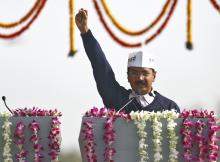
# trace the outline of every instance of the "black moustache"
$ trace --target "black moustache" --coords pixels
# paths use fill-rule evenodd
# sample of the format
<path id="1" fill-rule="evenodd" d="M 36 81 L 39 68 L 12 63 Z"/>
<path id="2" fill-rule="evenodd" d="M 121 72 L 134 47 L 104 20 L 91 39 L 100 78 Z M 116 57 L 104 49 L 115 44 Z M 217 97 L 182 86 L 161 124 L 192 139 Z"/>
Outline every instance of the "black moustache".
<path id="1" fill-rule="evenodd" d="M 136 81 L 135 84 L 137 85 L 140 84 L 145 85 L 147 84 L 143 81 Z"/>

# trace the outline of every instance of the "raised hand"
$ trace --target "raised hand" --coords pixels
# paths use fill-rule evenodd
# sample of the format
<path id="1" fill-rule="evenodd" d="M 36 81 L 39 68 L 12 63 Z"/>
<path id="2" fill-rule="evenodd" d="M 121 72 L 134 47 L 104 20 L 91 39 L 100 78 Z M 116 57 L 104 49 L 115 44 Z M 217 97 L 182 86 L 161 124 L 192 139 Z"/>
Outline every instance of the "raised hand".
<path id="1" fill-rule="evenodd" d="M 89 30 L 88 27 L 87 23 L 88 17 L 88 11 L 82 8 L 81 8 L 77 14 L 76 14 L 75 18 L 75 22 L 78 28 L 82 34 L 87 32 Z"/>

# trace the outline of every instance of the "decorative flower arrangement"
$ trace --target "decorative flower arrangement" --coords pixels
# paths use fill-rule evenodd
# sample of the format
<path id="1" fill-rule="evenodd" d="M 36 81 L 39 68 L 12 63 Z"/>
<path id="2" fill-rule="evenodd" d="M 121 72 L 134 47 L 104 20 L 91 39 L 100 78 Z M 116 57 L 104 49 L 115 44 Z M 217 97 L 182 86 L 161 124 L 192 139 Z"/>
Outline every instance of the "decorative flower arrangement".
<path id="1" fill-rule="evenodd" d="M 49 146 L 51 150 L 49 154 L 51 156 L 52 162 L 58 162 L 58 157 L 60 150 L 60 124 L 61 124 L 57 116 L 52 118 L 52 123 L 50 133 L 48 138 L 50 139 Z"/>
<path id="2" fill-rule="evenodd" d="M 154 154 L 154 160 L 159 162 L 162 158 L 161 150 L 161 141 L 162 139 L 161 134 L 162 128 L 162 124 L 159 120 L 163 118 L 167 119 L 168 123 L 167 125 L 168 133 L 168 137 L 170 145 L 169 146 L 170 152 L 169 157 L 169 161 L 172 162 L 176 162 L 178 157 L 178 151 L 176 150 L 177 142 L 178 137 L 177 136 L 175 132 L 175 128 L 177 124 L 176 124 L 174 120 L 180 115 L 174 111 L 176 110 L 170 110 L 172 111 L 154 112 L 143 111 L 137 112 L 131 112 L 130 114 L 131 118 L 137 126 L 138 130 L 138 134 L 140 138 L 139 143 L 139 150 L 140 162 L 145 161 L 147 161 L 149 157 L 148 158 L 147 149 L 148 145 L 146 144 L 145 140 L 147 137 L 147 133 L 145 130 L 147 120 L 152 121 L 153 134 Z"/>
<path id="3" fill-rule="evenodd" d="M 32 24 L 37 18 L 41 12 L 46 3 L 46 0 L 37 0 L 33 7 L 28 11 L 25 15 L 15 22 L 7 23 L 1 23 L 0 21 L 0 28 L 6 28 L 6 29 L 15 27 L 20 26 L 22 27 L 16 31 L 13 32 L 9 34 L 1 33 L 0 34 L 0 38 L 9 39 L 15 38 L 16 37 L 20 35 L 25 31 L 30 28 L 30 27 Z M 22 26 L 25 22 L 26 24 Z"/>
<path id="4" fill-rule="evenodd" d="M 108 109 L 105 107 L 98 109 L 100 108 L 94 107 L 93 108 L 86 112 L 85 115 L 85 116 L 92 117 L 102 117 L 115 116 L 116 118 L 120 118 L 118 117 L 125 119 L 129 121 L 131 118 L 130 119 L 130 114 L 129 114 L 124 111 L 120 111 L 118 112 L 114 110 L 116 109 Z"/>
<path id="5" fill-rule="evenodd" d="M 212 118 L 208 121 L 209 129 L 209 134 L 208 149 L 209 153 L 208 151 L 209 155 L 208 153 L 208 159 L 211 161 L 218 161 L 218 155 L 219 149 L 218 144 L 217 144 L 220 138 L 218 137 L 217 136 L 217 131 L 219 131 L 220 130 L 220 126 L 216 125 L 216 122 L 214 118 Z"/>
<path id="6" fill-rule="evenodd" d="M 10 148 L 12 141 L 10 135 L 11 137 L 11 127 L 12 123 L 9 120 L 9 119 L 11 116 L 11 114 L 7 113 L 2 113 L 4 114 L 0 114 L 1 118 L 2 116 L 4 120 L 4 122 L 2 126 L 2 131 L 3 129 L 2 136 L 3 134 L 3 139 L 5 143 L 3 147 L 3 156 L 4 162 L 13 162 L 11 151 L 11 146 Z"/>
<path id="7" fill-rule="evenodd" d="M 86 112 L 85 115 L 85 116 L 94 117 L 106 117 L 107 115 L 107 110 L 108 112 L 107 108 L 103 108 L 99 109 L 95 107 L 93 107 L 93 108 Z"/>
<path id="8" fill-rule="evenodd" d="M 210 1 L 215 9 L 219 12 L 220 12 L 220 5 L 217 0 L 210 0 Z"/>
<path id="9" fill-rule="evenodd" d="M 131 118 L 134 122 L 135 126 L 136 124 L 138 129 L 137 133 L 139 136 L 139 158 L 140 158 L 139 162 L 144 162 L 148 160 L 149 158 L 147 152 L 147 148 L 148 146 L 145 141 L 146 141 L 147 136 L 147 132 L 145 130 L 146 124 L 146 120 L 147 122 L 150 118 L 150 112 L 146 111 L 134 112 L 132 111 L 130 114 Z"/>
<path id="10" fill-rule="evenodd" d="M 209 111 L 205 110 L 199 110 L 196 109 L 192 110 L 184 110 L 180 113 L 179 117 L 181 118 L 185 118 L 183 119 L 188 118 L 214 118 L 214 111 L 207 112 Z"/>
<path id="11" fill-rule="evenodd" d="M 216 119 L 213 111 L 208 112 L 207 110 L 184 110 L 180 115 L 181 118 L 183 118 L 183 127 L 181 130 L 182 138 L 182 142 L 185 153 L 184 152 L 183 158 L 187 160 L 187 161 L 194 160 L 199 161 L 203 161 L 207 158 L 211 161 L 217 161 L 218 159 L 218 153 L 219 149 L 217 143 L 218 138 L 216 134 L 220 129 L 220 125 L 219 127 L 216 123 L 217 119 Z M 205 123 L 199 120 L 194 124 L 190 119 L 192 118 L 208 118 L 209 133 L 208 140 L 204 137 L 202 132 L 203 132 L 205 125 Z M 191 149 L 193 146 L 192 140 L 195 139 L 198 144 L 199 149 L 198 156 L 194 157 L 192 155 Z M 193 135 L 191 130 L 190 130 L 194 125 L 196 128 L 196 133 L 195 138 Z M 209 153 L 208 154 L 208 155 L 205 154 Z"/>
<path id="12" fill-rule="evenodd" d="M 198 145 L 198 155 L 194 157 L 194 160 L 197 161 L 204 161 L 206 157 L 205 155 L 206 155 L 208 150 L 206 146 L 207 146 L 207 140 L 203 135 L 203 131 L 205 127 L 205 125 L 206 125 L 204 121 L 200 120 L 198 120 L 198 122 L 197 120 L 195 124 L 196 132 L 195 136 L 194 140 L 195 138 L 195 143 L 199 144 Z"/>
<path id="13" fill-rule="evenodd" d="M 130 120 L 130 115 L 126 113 L 123 111 L 117 112 L 113 109 L 108 109 L 104 107 L 104 108 L 99 109 L 95 107 L 93 107 L 93 108 L 86 112 L 85 115 L 91 117 L 100 117 L 98 118 L 106 117 L 106 120 L 104 124 L 104 132 L 103 139 L 106 145 L 105 151 L 104 154 L 104 159 L 105 161 L 109 161 L 114 162 L 113 158 L 115 153 L 116 153 L 116 149 L 112 147 L 113 143 L 115 142 L 116 134 L 115 130 L 113 128 L 113 124 L 116 119 L 120 117 L 121 118 L 123 118 L 127 120 Z"/>
<path id="14" fill-rule="evenodd" d="M 178 118 L 183 118 L 182 126 L 180 134 L 182 135 L 181 140 L 183 147 L 184 153 L 182 156 L 187 162 L 194 161 L 204 161 L 207 159 L 210 161 L 217 161 L 219 149 L 217 143 L 220 138 L 217 135 L 217 131 L 220 131 L 220 126 L 216 123 L 220 124 L 220 119 L 216 119 L 213 111 L 208 112 L 207 110 L 192 110 L 188 111 L 184 110 L 183 112 L 179 114 L 175 112 L 175 110 L 159 112 L 150 112 L 146 111 L 136 112 L 132 112 L 128 114 L 121 112 L 116 112 L 115 110 L 103 108 L 99 109 L 95 107 L 84 114 L 89 117 L 106 118 L 104 125 L 104 132 L 103 139 L 106 145 L 104 152 L 104 161 L 114 162 L 114 156 L 116 152 L 116 148 L 112 147 L 116 139 L 116 133 L 113 127 L 114 122 L 119 116 L 126 120 L 132 120 L 137 127 L 138 130 L 137 133 L 139 137 L 139 162 L 149 161 L 149 156 L 147 150 L 148 146 L 146 142 L 147 137 L 146 126 L 146 122 L 148 121 L 152 122 L 153 138 L 154 161 L 158 162 L 162 160 L 162 149 L 161 145 L 162 138 L 161 134 L 162 130 L 162 123 L 161 119 L 167 119 L 167 131 L 169 146 L 169 162 L 178 162 L 178 156 L 177 145 L 178 139 L 175 128 L 178 124 L 174 121 Z M 93 132 L 94 130 L 93 126 L 92 121 L 87 121 L 83 124 L 88 126 L 83 131 L 87 138 L 85 138 L 86 142 L 85 148 L 88 161 L 96 161 L 95 149 L 94 136 Z M 194 147 L 198 150 L 196 153 L 192 154 L 192 151 Z M 208 137 L 206 137 L 207 133 L 203 132 L 207 131 L 206 126 L 208 126 L 208 133 Z M 206 124 L 206 120 L 202 120 L 203 118 L 207 118 L 208 124 Z M 197 145 L 193 146 L 195 142 Z M 194 120 L 200 118 L 196 121 Z M 195 131 L 193 130 L 195 127 Z"/>
<path id="15" fill-rule="evenodd" d="M 175 132 L 175 128 L 177 124 L 173 121 L 180 115 L 174 111 L 154 112 L 143 111 L 139 112 L 132 112 L 129 114 L 127 114 L 123 112 L 116 112 L 116 111 L 112 109 L 108 110 L 109 109 L 103 108 L 99 109 L 95 107 L 93 107 L 93 108 L 85 113 L 86 116 L 93 117 L 105 117 L 106 119 L 105 123 L 104 124 L 104 140 L 107 146 L 106 145 L 104 156 L 105 161 L 114 161 L 113 157 L 116 152 L 115 148 L 111 147 L 112 145 L 115 141 L 116 137 L 116 133 L 114 129 L 113 128 L 113 124 L 116 118 L 121 117 L 127 120 L 133 120 L 134 122 L 137 126 L 138 130 L 137 132 L 140 138 L 139 141 L 139 150 L 140 162 L 144 162 L 144 161 L 148 160 L 147 147 L 148 147 L 146 143 L 147 133 L 145 130 L 146 125 L 146 121 L 152 121 L 154 150 L 154 157 L 155 161 L 160 161 L 162 158 L 161 152 L 162 152 L 161 146 L 161 142 L 160 142 L 162 139 L 161 134 L 162 128 L 162 124 L 159 120 L 162 118 L 166 118 L 168 122 L 167 128 L 168 130 L 168 139 L 170 139 L 170 147 L 169 145 L 170 151 L 169 160 L 172 162 L 177 161 L 177 159 L 178 151 L 176 150 L 177 140 L 178 138 Z M 89 132 L 91 138 L 94 138 L 94 135 Z M 91 123 L 89 130 L 93 130 L 92 125 Z M 93 149 L 95 148 L 90 148 L 92 153 L 94 153 Z M 93 144 L 89 146 L 95 146 L 94 142 Z M 86 155 L 88 154 L 87 152 Z"/>
<path id="16" fill-rule="evenodd" d="M 37 108 L 38 107 L 35 107 L 31 108 L 20 108 L 13 110 L 13 114 L 14 116 L 18 116 L 22 117 L 23 115 L 23 117 L 28 116 L 55 116 L 59 117 L 62 116 L 61 112 L 57 112 L 59 111 L 56 109 L 52 110 L 52 109 L 49 110 Z"/>
<path id="17" fill-rule="evenodd" d="M 157 25 L 157 24 L 165 14 L 166 13 L 171 2 L 171 0 L 168 0 L 163 7 L 161 11 L 154 21 L 150 23 L 150 25 L 142 29 L 136 31 L 130 30 L 125 27 L 117 21 L 113 14 L 111 12 L 106 2 L 106 0 L 101 0 L 101 3 L 106 13 L 114 25 L 122 32 L 128 35 L 136 36 L 139 35 L 143 34 L 151 29 L 156 25 Z"/>
<path id="18" fill-rule="evenodd" d="M 84 122 L 83 123 L 84 127 L 85 125 L 85 129 L 84 129 L 80 132 L 85 135 L 84 136 L 83 140 L 85 140 L 85 143 L 84 148 L 86 157 L 88 162 L 97 162 L 97 158 L 95 152 L 95 148 L 94 148 L 96 144 L 95 145 L 94 138 L 95 138 L 93 132 L 94 128 L 93 127 L 93 122 L 89 120 L 88 120 Z"/>
<path id="19" fill-rule="evenodd" d="M 161 135 L 162 129 L 162 124 L 159 120 L 161 119 L 162 115 L 162 113 L 160 112 L 151 112 L 150 121 L 152 121 L 153 134 L 153 138 L 152 141 L 153 139 L 154 153 L 154 161 L 159 162 L 161 159 L 162 161 L 162 153 L 161 155 L 162 150 L 161 146 L 162 142 L 161 144 L 162 139 L 163 139 Z"/>
<path id="20" fill-rule="evenodd" d="M 75 48 L 75 43 L 74 36 L 75 38 L 74 33 L 75 35 L 74 30 L 74 13 L 75 15 L 74 10 L 74 0 L 69 0 L 69 22 L 70 20 L 69 27 L 69 34 L 70 38 L 69 36 L 70 40 L 69 38 L 70 42 L 70 47 L 69 56 L 74 56 L 77 51 Z"/>
<path id="21" fill-rule="evenodd" d="M 8 118 L 5 118 L 5 122 L 3 126 L 3 131 L 4 129 L 3 135 L 5 144 L 4 149 L 4 153 L 3 158 L 7 160 L 6 161 L 10 162 L 10 158 L 13 156 L 10 153 L 11 149 L 10 151 L 11 140 L 9 139 L 10 135 L 10 129 L 9 127 L 11 124 L 8 119 L 10 117 L 31 117 L 46 116 L 50 116 L 52 121 L 51 126 L 50 132 L 48 138 L 49 138 L 49 142 L 48 146 L 49 146 L 51 150 L 50 150 L 49 154 L 51 157 L 51 161 L 57 162 L 58 161 L 58 157 L 60 150 L 60 124 L 59 118 L 62 114 L 55 109 L 53 110 L 48 110 L 42 109 L 35 107 L 32 108 L 25 108 L 21 109 L 21 108 L 13 110 L 13 116 L 8 116 Z M 17 161 L 22 162 L 26 162 L 26 158 L 28 153 L 24 146 L 26 140 L 24 132 L 26 127 L 24 123 L 19 121 L 16 125 L 15 131 L 14 133 L 13 131 L 15 144 L 17 145 L 18 151 L 15 156 Z M 38 134 L 40 130 L 40 125 L 35 121 L 34 121 L 29 124 L 29 128 L 31 129 L 33 134 L 31 136 L 29 140 L 33 143 L 33 147 L 35 152 L 35 155 L 33 160 L 34 162 L 38 162 L 42 161 L 43 155 L 41 152 L 43 150 L 43 146 L 39 143 L 40 138 Z M 2 116 L 6 116 L 1 114 L 0 114 Z"/>
<path id="22" fill-rule="evenodd" d="M 106 145 L 104 155 L 104 161 L 109 161 L 114 162 L 113 158 L 115 153 L 116 153 L 116 149 L 112 146 L 115 141 L 116 137 L 116 133 L 114 129 L 113 128 L 113 124 L 115 121 L 117 116 L 115 115 L 115 111 L 113 110 L 109 110 L 107 114 L 107 118 L 104 124 L 104 132 L 103 139 Z"/>
<path id="23" fill-rule="evenodd" d="M 25 124 L 24 126 L 23 122 L 18 122 L 20 123 L 17 123 L 14 135 L 15 139 L 15 143 L 17 146 L 19 150 L 18 154 L 17 152 L 16 155 L 16 160 L 18 160 L 18 162 L 26 162 L 26 158 L 28 151 L 26 151 L 24 147 L 25 139 L 24 131 L 25 129 Z"/>
<path id="24" fill-rule="evenodd" d="M 59 111 L 57 109 L 51 110 L 42 109 L 35 107 L 31 108 L 33 109 L 29 108 L 22 108 L 24 109 L 19 108 L 14 110 L 13 111 L 14 116 L 26 117 L 27 116 L 52 116 L 52 123 L 50 133 L 48 137 L 50 140 L 50 141 L 48 145 L 49 146 L 51 150 L 49 154 L 51 157 L 52 161 L 56 162 L 58 161 L 58 157 L 60 150 L 60 124 L 61 124 L 58 117 L 62 116 L 61 112 L 57 112 Z M 39 157 L 38 158 L 42 157 L 40 156 L 42 155 L 38 154 Z M 38 147 L 42 147 L 39 145 L 38 145 Z M 35 149 L 37 150 L 37 148 Z M 37 158 L 36 156 L 35 158 Z M 41 148 L 38 148 L 39 149 Z"/>
<path id="25" fill-rule="evenodd" d="M 169 145 L 170 154 L 169 155 L 169 162 L 177 162 L 178 160 L 178 152 L 176 148 L 177 146 L 178 137 L 177 137 L 175 129 L 177 125 L 178 124 L 174 121 L 177 117 L 178 119 L 179 113 L 176 113 L 175 110 L 172 109 L 171 111 L 167 111 L 167 110 L 163 112 L 162 112 L 164 116 L 164 118 L 166 118 L 168 123 L 167 124 L 168 135 Z"/>
<path id="26" fill-rule="evenodd" d="M 191 149 L 193 145 L 192 142 L 193 138 L 192 140 L 193 135 L 191 130 L 194 125 L 193 124 L 190 120 L 186 118 L 185 120 L 184 118 L 182 125 L 181 132 L 180 132 L 182 136 L 182 141 L 181 139 L 183 146 L 183 150 L 185 151 L 183 155 L 182 155 L 184 159 L 188 162 L 189 162 L 193 159 L 192 155 L 192 151 Z"/>
<path id="27" fill-rule="evenodd" d="M 43 147 L 40 143 L 39 145 L 40 136 L 39 138 L 38 133 L 40 129 L 40 125 L 34 120 L 33 119 L 32 123 L 29 124 L 29 127 L 33 133 L 30 138 L 30 140 L 33 144 L 34 152 L 35 152 L 34 157 L 34 162 L 41 162 L 42 157 L 43 159 L 43 153 L 42 155 L 40 151 L 43 150 Z"/>
<path id="28" fill-rule="evenodd" d="M 150 30 L 155 24 L 158 24 L 159 20 L 166 14 L 166 16 L 161 24 L 156 31 L 147 38 L 146 39 L 144 42 L 131 43 L 124 41 L 114 34 L 110 27 L 108 25 L 104 17 L 100 8 L 97 0 L 93 0 L 94 6 L 101 22 L 108 33 L 116 42 L 125 47 L 130 47 L 128 48 L 135 47 L 139 47 L 143 45 L 143 44 L 147 44 L 157 37 L 165 28 L 169 21 L 176 7 L 177 1 L 178 0 L 173 0 L 171 4 L 171 2 L 172 1 L 168 0 L 167 1 L 163 8 L 161 12 L 153 22 L 147 27 L 142 30 L 133 32 L 126 29 L 116 21 L 116 20 L 112 15 L 109 10 L 106 3 L 102 0 L 103 7 L 110 19 L 112 20 L 113 24 L 123 32 L 129 35 L 138 35 L 143 34 Z M 167 14 L 166 13 L 165 11 L 166 11 L 169 5 L 169 9 L 170 8 Z"/>

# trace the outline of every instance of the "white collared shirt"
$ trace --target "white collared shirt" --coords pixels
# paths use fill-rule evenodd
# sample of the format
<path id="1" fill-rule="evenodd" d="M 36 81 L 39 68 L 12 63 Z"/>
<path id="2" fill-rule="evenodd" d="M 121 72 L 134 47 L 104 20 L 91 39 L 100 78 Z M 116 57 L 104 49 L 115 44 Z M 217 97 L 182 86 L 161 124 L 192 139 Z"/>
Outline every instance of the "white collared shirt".
<path id="1" fill-rule="evenodd" d="M 135 92 L 135 91 L 132 90 L 132 91 L 129 96 L 129 99 L 134 97 L 137 98 L 138 102 L 144 107 L 145 107 L 151 103 L 153 102 L 154 98 L 153 96 L 155 96 L 154 90 L 153 90 L 150 92 L 154 95 L 152 96 L 148 95 L 150 94 L 141 95 L 137 95 Z"/>

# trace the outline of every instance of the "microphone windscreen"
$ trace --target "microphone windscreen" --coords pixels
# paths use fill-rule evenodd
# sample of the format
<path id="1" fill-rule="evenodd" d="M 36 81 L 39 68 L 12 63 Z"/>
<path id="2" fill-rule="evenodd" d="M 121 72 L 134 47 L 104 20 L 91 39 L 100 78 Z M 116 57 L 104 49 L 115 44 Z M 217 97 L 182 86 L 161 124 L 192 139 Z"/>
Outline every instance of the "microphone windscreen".
<path id="1" fill-rule="evenodd" d="M 4 96 L 2 96 L 2 100 L 5 101 L 6 99 L 6 97 Z"/>

